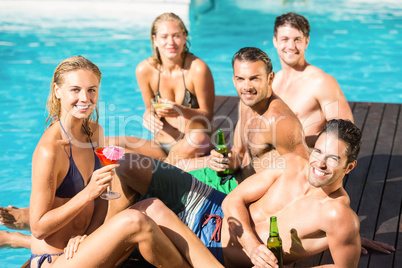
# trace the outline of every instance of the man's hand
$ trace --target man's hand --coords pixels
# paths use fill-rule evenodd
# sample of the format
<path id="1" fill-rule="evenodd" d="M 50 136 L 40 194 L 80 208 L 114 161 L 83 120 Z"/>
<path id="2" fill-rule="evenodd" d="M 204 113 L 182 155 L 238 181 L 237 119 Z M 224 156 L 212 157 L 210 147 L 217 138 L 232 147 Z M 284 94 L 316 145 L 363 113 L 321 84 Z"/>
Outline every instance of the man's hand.
<path id="1" fill-rule="evenodd" d="M 395 248 L 392 246 L 385 243 L 380 242 L 371 240 L 361 237 L 361 246 L 362 246 L 361 250 L 361 254 L 365 255 L 366 254 L 368 253 L 367 249 L 369 249 L 377 251 L 381 253 L 390 254 L 390 253 L 395 251 Z"/>
<path id="2" fill-rule="evenodd" d="M 228 169 L 229 169 L 229 160 L 230 154 L 229 152 L 229 157 L 225 157 L 221 154 L 217 152 L 214 150 L 213 149 L 210 153 L 209 160 L 209 166 L 212 170 L 217 171 L 224 171 Z"/>
<path id="3" fill-rule="evenodd" d="M 252 267 L 259 268 L 264 268 L 279 267 L 277 264 L 277 260 L 273 253 L 268 249 L 266 245 L 260 244 L 260 245 L 254 248 L 250 253 L 250 259 L 254 266 Z"/>

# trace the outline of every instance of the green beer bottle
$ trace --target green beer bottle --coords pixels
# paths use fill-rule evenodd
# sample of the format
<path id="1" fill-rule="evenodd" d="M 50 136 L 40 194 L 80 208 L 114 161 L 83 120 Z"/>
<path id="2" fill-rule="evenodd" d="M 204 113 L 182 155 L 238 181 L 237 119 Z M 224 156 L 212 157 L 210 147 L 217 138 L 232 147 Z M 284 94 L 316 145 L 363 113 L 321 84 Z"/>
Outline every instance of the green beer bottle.
<path id="1" fill-rule="evenodd" d="M 215 149 L 218 153 L 222 154 L 224 157 L 228 157 L 228 150 L 226 146 L 222 129 L 219 129 L 217 135 L 217 145 Z M 220 177 L 225 177 L 229 175 L 229 169 L 228 169 L 224 171 L 218 171 L 217 174 Z"/>
<path id="2" fill-rule="evenodd" d="M 277 224 L 277 220 L 276 216 L 272 216 L 271 218 L 270 216 L 270 233 L 269 237 L 267 241 L 267 246 L 270 251 L 274 254 L 278 261 L 277 265 L 281 268 L 283 267 L 283 256 L 282 245 L 282 241 L 279 235 Z"/>

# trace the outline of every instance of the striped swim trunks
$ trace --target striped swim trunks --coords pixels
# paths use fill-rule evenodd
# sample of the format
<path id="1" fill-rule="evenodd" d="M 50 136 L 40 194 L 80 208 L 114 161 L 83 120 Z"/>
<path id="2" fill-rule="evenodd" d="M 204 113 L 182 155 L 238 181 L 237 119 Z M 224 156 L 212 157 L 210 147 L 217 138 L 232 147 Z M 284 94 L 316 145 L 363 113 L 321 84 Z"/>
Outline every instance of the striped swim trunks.
<path id="1" fill-rule="evenodd" d="M 154 163 L 152 181 L 146 194 L 139 199 L 141 200 L 153 197 L 160 199 L 164 204 L 177 214 L 180 219 L 196 234 L 218 260 L 223 264 L 223 258 L 222 247 L 220 237 L 221 225 L 223 218 L 223 212 L 221 206 L 222 202 L 226 195 L 201 182 L 188 173 L 164 162 L 153 159 Z"/>

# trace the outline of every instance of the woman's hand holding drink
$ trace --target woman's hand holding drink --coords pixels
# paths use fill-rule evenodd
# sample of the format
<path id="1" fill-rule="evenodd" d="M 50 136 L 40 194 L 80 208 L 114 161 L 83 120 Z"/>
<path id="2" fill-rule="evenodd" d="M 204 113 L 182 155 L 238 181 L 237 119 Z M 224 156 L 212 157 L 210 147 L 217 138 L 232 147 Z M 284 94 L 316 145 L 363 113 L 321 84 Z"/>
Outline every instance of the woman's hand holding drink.
<path id="1" fill-rule="evenodd" d="M 161 99 L 157 96 L 155 96 L 155 98 L 150 100 L 154 108 L 155 113 L 159 118 L 168 117 L 176 117 L 180 115 L 178 111 L 177 107 L 176 108 L 173 106 L 178 106 L 173 102 L 166 99 Z"/>
<path id="2" fill-rule="evenodd" d="M 93 200 L 98 197 L 105 192 L 105 188 L 109 189 L 109 187 L 113 178 L 114 170 L 116 168 L 120 165 L 118 164 L 113 164 L 111 165 L 107 165 L 94 171 L 90 180 L 88 184 L 85 188 L 90 194 L 90 199 Z"/>
<path id="3" fill-rule="evenodd" d="M 158 132 L 163 129 L 163 123 L 160 118 L 167 116 L 162 113 L 164 107 L 167 107 L 172 108 L 173 104 L 167 100 L 163 100 L 161 99 L 157 96 L 155 96 L 155 98 L 150 100 L 153 107 L 153 109 L 152 113 L 144 115 L 144 121 L 143 125 L 155 135 L 162 135 Z"/>
<path id="4" fill-rule="evenodd" d="M 114 169 L 115 165 L 119 159 L 123 157 L 124 153 L 124 148 L 111 145 L 113 146 L 105 147 L 100 147 L 96 149 L 95 150 L 96 155 L 98 156 L 100 160 L 103 164 L 105 166 L 113 165 L 113 167 L 111 167 L 112 173 L 112 177 L 114 174 Z M 119 198 L 121 195 L 118 193 L 112 192 L 110 184 L 107 188 L 107 192 L 102 194 L 101 197 L 102 198 L 106 200 L 111 200 Z"/>

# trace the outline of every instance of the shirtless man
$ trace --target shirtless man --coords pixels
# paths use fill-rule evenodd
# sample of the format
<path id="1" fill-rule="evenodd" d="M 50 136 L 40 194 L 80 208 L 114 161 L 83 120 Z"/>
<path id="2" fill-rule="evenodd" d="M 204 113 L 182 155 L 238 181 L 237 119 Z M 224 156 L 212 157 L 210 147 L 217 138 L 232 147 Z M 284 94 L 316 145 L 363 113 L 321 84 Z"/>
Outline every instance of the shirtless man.
<path id="1" fill-rule="evenodd" d="M 265 159 L 270 158 L 272 154 L 281 155 L 286 153 L 293 152 L 303 156 L 307 155 L 303 142 L 303 133 L 299 121 L 295 115 L 291 110 L 272 90 L 272 85 L 275 76 L 268 56 L 258 48 L 247 47 L 239 50 L 234 56 L 232 61 L 233 69 L 233 81 L 240 99 L 239 108 L 239 120 L 236 125 L 234 141 L 234 145 L 231 150 L 232 159 L 239 155 L 241 160 L 247 151 L 251 158 L 251 162 L 256 172 L 259 172 L 267 168 Z M 229 165 L 231 169 L 235 170 L 240 167 L 236 165 L 236 161 L 230 161 Z"/>
<path id="2" fill-rule="evenodd" d="M 311 147 L 313 146 L 317 135 L 323 128 L 328 120 L 335 118 L 350 119 L 353 123 L 353 115 L 346 99 L 336 80 L 330 75 L 326 73 L 322 70 L 308 63 L 305 58 L 305 51 L 309 43 L 309 36 L 310 28 L 308 20 L 300 15 L 293 13 L 288 13 L 277 17 L 275 21 L 273 43 L 276 49 L 280 59 L 282 70 L 278 72 L 273 83 L 274 92 L 292 109 L 302 123 L 306 138 L 307 144 Z"/>
<path id="3" fill-rule="evenodd" d="M 233 74 L 233 82 L 240 99 L 239 106 L 239 119 L 235 127 L 233 146 L 230 151 L 228 158 L 224 158 L 213 149 L 209 158 L 209 168 L 189 172 L 198 179 L 205 182 L 205 176 L 209 177 L 209 182 L 220 181 L 216 176 L 215 171 L 222 171 L 229 168 L 233 174 L 237 171 L 235 186 L 250 175 L 264 170 L 275 164 L 277 156 L 292 152 L 307 158 L 308 154 L 304 143 L 302 125 L 290 108 L 272 91 L 272 85 L 275 76 L 270 59 L 267 54 L 258 48 L 250 47 L 241 48 L 232 58 Z M 229 187 L 229 191 L 223 191 L 227 193 L 235 187 Z"/>
<path id="4" fill-rule="evenodd" d="M 290 12 L 277 17 L 275 21 L 273 43 L 276 49 L 280 59 L 282 70 L 278 72 L 273 83 L 274 92 L 290 107 L 302 123 L 306 142 L 309 147 L 313 147 L 318 134 L 323 128 L 328 120 L 335 118 L 346 119 L 353 121 L 353 115 L 346 99 L 335 78 L 316 67 L 308 63 L 305 58 L 305 51 L 309 43 L 309 39 L 310 26 L 308 20 L 301 15 Z M 395 249 L 385 244 L 362 238 L 362 253 L 367 254 L 366 248 L 370 248 L 388 254 Z"/>
<path id="5" fill-rule="evenodd" d="M 166 163 L 140 155 L 127 154 L 117 171 L 119 179 L 116 190 L 123 194 L 120 199 L 110 203 L 111 206 L 120 207 L 117 211 L 129 206 L 140 194 L 140 199 L 157 197 L 177 214 L 201 239 L 216 257 L 227 267 L 275 267 L 276 259 L 266 246 L 266 241 L 269 234 L 269 218 L 273 215 L 277 216 L 280 235 L 283 243 L 284 264 L 287 265 L 322 251 L 329 247 L 335 265 L 342 267 L 357 267 L 360 254 L 359 220 L 356 214 L 349 206 L 350 199 L 342 186 L 342 180 L 356 165 L 356 161 L 360 146 L 361 132 L 352 122 L 343 120 L 331 120 L 319 136 L 309 160 L 296 154 L 286 154 L 281 156 L 286 161 L 286 165 L 263 171 L 248 178 L 227 196 L 200 182 L 189 174 Z M 180 234 L 182 230 L 172 230 Z"/>

